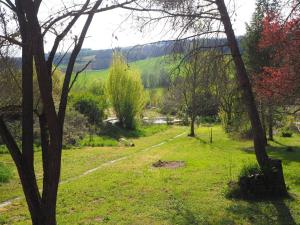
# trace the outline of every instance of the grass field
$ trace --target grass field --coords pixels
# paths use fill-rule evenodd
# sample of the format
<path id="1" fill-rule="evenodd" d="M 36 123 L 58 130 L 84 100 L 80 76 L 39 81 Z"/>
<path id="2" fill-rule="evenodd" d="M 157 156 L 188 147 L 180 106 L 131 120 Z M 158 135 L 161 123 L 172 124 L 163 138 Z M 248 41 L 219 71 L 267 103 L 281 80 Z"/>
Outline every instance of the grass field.
<path id="1" fill-rule="evenodd" d="M 293 225 L 300 224 L 300 136 L 296 135 L 291 138 L 276 137 L 276 142 L 272 142 L 268 152 L 273 156 L 283 160 L 286 181 L 289 186 L 292 199 L 254 202 L 230 199 L 226 198 L 227 183 L 231 180 L 235 180 L 242 166 L 255 161 L 251 141 L 236 141 L 229 139 L 219 126 L 214 126 L 213 131 L 213 143 L 209 145 L 209 127 L 202 127 L 197 130 L 198 138 L 187 138 L 188 127 L 173 127 L 148 137 L 134 139 L 135 147 L 130 148 L 120 147 L 88 148 L 69 150 L 63 152 L 62 182 L 69 181 L 60 185 L 58 201 L 58 224 L 65 224 L 69 225 L 78 224 L 142 224 L 146 225 L 175 224 L 189 225 L 194 224 L 238 224 L 261 224 Z M 21 199 L 16 201 L 12 205 L 0 209 L 0 224 L 31 224 L 25 201 Z M 20 186 L 15 174 L 15 178 L 8 183 L 0 185 L 0 202 L 18 196 L 22 196 Z M 176 160 L 185 161 L 186 167 L 173 169 L 160 169 L 150 166 L 158 160 Z M 10 157 L 6 155 L 0 155 L 0 161 L 13 167 Z M 39 173 L 39 182 L 41 177 L 41 171 L 40 152 L 36 159 L 36 169 Z M 292 146 L 295 151 L 291 152 L 286 151 L 287 146 Z M 78 177 L 93 168 L 97 169 Z"/>
<path id="2" fill-rule="evenodd" d="M 139 60 L 134 62 L 129 63 L 129 67 L 134 68 L 140 71 L 141 73 L 151 71 L 152 73 L 156 73 L 159 74 L 161 69 L 163 68 L 170 67 L 170 69 L 173 64 L 172 63 L 166 64 L 167 57 L 163 56 L 159 57 L 148 58 L 143 60 Z M 108 76 L 109 70 L 110 69 L 104 69 L 102 70 L 88 70 L 83 72 L 79 75 L 74 87 L 75 90 L 85 89 L 94 83 L 102 80 L 106 80 Z"/>
<path id="3" fill-rule="evenodd" d="M 81 74 L 79 76 L 74 86 L 74 89 L 82 89 L 80 88 L 88 87 L 95 82 L 99 80 L 106 80 L 108 76 L 109 70 L 110 69 L 105 69 L 101 70 L 91 70 L 85 71 Z M 165 57 L 161 56 L 163 57 L 155 57 L 142 60 L 134 61 L 136 62 L 129 63 L 129 67 L 131 67 L 139 70 L 141 73 L 145 71 L 152 71 L 150 72 L 158 71 L 158 69 L 162 69 L 161 68 L 165 62 L 164 59 Z"/>

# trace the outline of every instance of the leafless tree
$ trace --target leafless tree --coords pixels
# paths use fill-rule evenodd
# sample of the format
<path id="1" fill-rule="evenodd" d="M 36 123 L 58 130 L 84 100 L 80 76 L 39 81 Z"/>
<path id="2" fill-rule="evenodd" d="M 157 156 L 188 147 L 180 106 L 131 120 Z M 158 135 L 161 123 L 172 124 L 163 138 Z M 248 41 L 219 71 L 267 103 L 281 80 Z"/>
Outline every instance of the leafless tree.
<path id="1" fill-rule="evenodd" d="M 183 58 L 175 70 L 174 68 L 173 89 L 180 92 L 182 97 L 182 102 L 184 106 L 186 112 L 190 119 L 190 132 L 189 136 L 194 137 L 195 135 L 195 121 L 197 116 L 203 115 L 205 111 L 207 112 L 216 105 L 216 100 L 213 95 L 212 90 L 213 79 L 217 72 L 218 64 L 221 63 L 220 59 L 222 55 L 214 50 L 209 50 L 200 52 L 197 50 L 200 40 L 197 39 L 190 42 L 188 49 L 191 49 L 192 53 Z"/>

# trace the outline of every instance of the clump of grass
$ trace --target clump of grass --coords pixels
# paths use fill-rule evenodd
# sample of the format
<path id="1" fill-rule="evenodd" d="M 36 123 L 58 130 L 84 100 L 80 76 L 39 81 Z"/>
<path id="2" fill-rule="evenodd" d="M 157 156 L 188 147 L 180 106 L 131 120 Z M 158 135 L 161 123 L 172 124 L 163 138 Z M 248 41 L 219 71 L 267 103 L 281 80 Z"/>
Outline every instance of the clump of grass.
<path id="1" fill-rule="evenodd" d="M 257 174 L 262 174 L 262 170 L 261 169 L 257 163 L 253 163 L 251 164 L 247 164 L 243 166 L 240 172 L 238 178 L 239 176 L 239 180 L 242 177 L 246 177 Z"/>
<path id="2" fill-rule="evenodd" d="M 12 176 L 12 172 L 5 164 L 0 162 L 0 183 L 7 183 L 10 179 Z"/>
<path id="3" fill-rule="evenodd" d="M 79 145 L 82 147 L 86 146 L 95 147 L 103 147 L 108 146 L 106 147 L 116 146 L 118 145 L 118 141 L 112 138 L 104 136 L 86 136 L 86 137 L 81 140 L 80 139 Z"/>

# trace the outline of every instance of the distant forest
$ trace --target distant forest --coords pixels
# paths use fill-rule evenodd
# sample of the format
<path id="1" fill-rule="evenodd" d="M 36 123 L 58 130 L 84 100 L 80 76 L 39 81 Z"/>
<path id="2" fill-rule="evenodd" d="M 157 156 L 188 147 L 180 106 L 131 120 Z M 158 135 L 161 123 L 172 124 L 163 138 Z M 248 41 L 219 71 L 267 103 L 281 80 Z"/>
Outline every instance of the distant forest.
<path id="1" fill-rule="evenodd" d="M 162 56 L 171 54 L 175 52 L 178 53 L 183 53 L 187 51 L 191 41 L 165 41 L 156 43 L 123 48 L 102 50 L 82 49 L 80 53 L 77 58 L 75 71 L 80 69 L 90 61 L 92 62 L 87 69 L 90 70 L 96 70 L 107 69 L 110 65 L 113 52 L 117 50 L 121 52 L 127 60 L 128 63 L 149 58 Z M 209 46 L 221 46 L 217 48 L 223 51 L 223 52 L 228 53 L 229 49 L 223 46 L 227 44 L 225 39 L 209 39 L 203 40 L 201 39 L 202 44 L 204 49 Z M 59 68 L 64 71 L 65 70 L 65 66 L 69 59 L 70 54 L 66 53 L 63 59 L 61 59 L 63 54 L 61 53 L 56 55 L 54 63 L 60 63 Z M 240 44 L 242 38 L 238 38 Z"/>

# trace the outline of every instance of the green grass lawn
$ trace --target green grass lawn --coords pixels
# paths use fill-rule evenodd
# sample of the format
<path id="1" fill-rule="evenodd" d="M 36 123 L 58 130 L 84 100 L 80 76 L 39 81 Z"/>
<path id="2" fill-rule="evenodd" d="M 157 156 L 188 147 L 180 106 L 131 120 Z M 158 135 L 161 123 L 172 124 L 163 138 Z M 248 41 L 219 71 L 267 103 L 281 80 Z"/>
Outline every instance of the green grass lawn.
<path id="1" fill-rule="evenodd" d="M 103 69 L 105 70 L 89 70 L 82 72 L 83 73 L 79 75 L 73 89 L 76 91 L 76 90 L 80 90 L 90 86 L 94 83 L 98 81 L 105 81 L 108 77 L 108 69 Z"/>
<path id="2" fill-rule="evenodd" d="M 58 205 L 58 224 L 129 224 L 168 224 L 172 225 L 177 224 L 187 225 L 194 224 L 248 224 L 276 224 L 281 225 L 300 224 L 300 136 L 296 135 L 291 138 L 284 138 L 276 137 L 276 143 L 272 142 L 268 152 L 273 156 L 283 160 L 286 182 L 289 186 L 292 199 L 255 202 L 230 199 L 225 198 L 228 181 L 236 179 L 239 172 L 244 164 L 255 162 L 251 141 L 236 141 L 229 139 L 219 126 L 214 126 L 213 131 L 213 143 L 209 145 L 209 128 L 203 127 L 197 130 L 198 138 L 187 138 L 188 127 L 171 127 L 152 136 L 135 139 L 135 147 L 131 148 L 119 147 L 87 148 L 63 151 L 63 158 L 62 181 L 75 177 L 92 168 L 99 167 L 96 171 L 61 185 L 59 190 Z M 22 199 L 7 207 L 0 209 L 0 224 L 31 224 L 25 201 Z M 0 185 L 0 202 L 21 195 L 20 186 L 16 176 L 11 182 Z M 185 161 L 186 165 L 184 168 L 171 169 L 157 169 L 150 165 L 158 160 L 176 160 Z M 40 153 L 37 153 L 36 168 L 41 179 L 41 170 Z M 0 161 L 12 166 L 11 160 L 8 155 L 0 155 Z M 110 160 L 122 158 L 127 157 L 120 161 L 100 167 L 100 165 Z M 287 145 L 293 146 L 294 152 L 286 152 Z M 175 139 L 173 137 L 186 131 L 185 134 Z"/>

